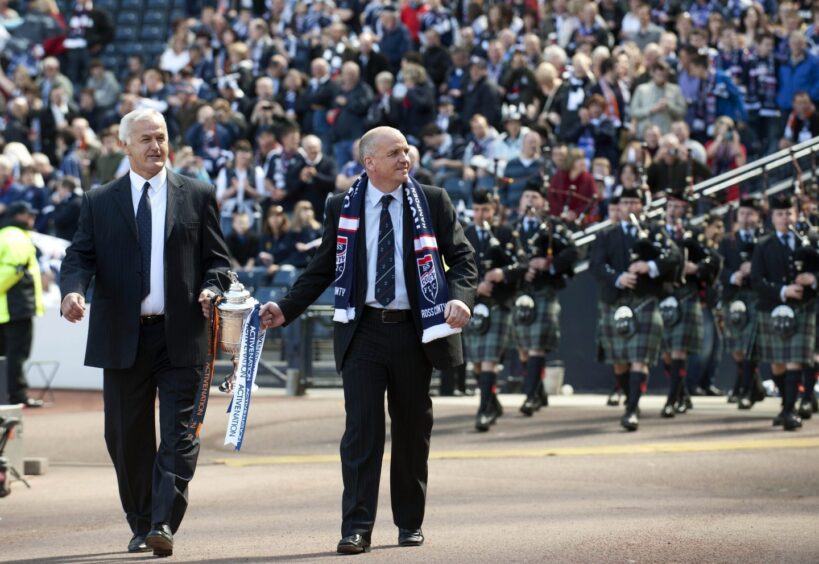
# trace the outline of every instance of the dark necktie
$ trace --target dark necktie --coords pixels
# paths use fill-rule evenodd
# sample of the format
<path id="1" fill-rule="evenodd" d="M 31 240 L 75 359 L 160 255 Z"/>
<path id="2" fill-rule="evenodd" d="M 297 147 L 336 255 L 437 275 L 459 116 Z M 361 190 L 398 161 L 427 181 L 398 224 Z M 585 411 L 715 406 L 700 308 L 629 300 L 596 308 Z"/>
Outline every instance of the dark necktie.
<path id="1" fill-rule="evenodd" d="M 781 236 L 781 241 L 782 243 L 785 247 L 788 252 L 792 252 L 791 245 L 791 235 L 790 233 L 786 233 Z"/>
<path id="2" fill-rule="evenodd" d="M 375 298 L 384 308 L 395 299 L 395 252 L 394 231 L 389 209 L 393 196 L 389 195 L 384 195 L 381 200 L 382 209 L 380 217 L 375 290 Z"/>
<path id="3" fill-rule="evenodd" d="M 141 256 L 141 266 L 142 278 L 141 299 L 144 300 L 150 292 L 151 249 L 152 223 L 150 200 L 148 194 L 151 185 L 147 182 L 143 185 L 142 194 L 138 205 L 136 219 L 138 231 Z"/>

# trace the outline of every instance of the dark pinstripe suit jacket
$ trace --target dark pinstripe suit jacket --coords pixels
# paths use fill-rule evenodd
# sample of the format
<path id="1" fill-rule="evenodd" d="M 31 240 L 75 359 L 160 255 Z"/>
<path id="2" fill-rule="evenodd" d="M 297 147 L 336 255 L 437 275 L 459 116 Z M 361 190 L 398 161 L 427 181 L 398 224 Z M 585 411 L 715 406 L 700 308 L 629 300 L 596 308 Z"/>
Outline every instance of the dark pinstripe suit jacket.
<path id="1" fill-rule="evenodd" d="M 95 284 L 85 361 L 86 365 L 110 369 L 132 368 L 136 357 L 139 333 L 141 275 L 140 254 L 129 176 L 125 176 L 84 195 L 78 229 L 62 263 L 60 284 L 62 295 L 75 292 L 85 296 L 91 280 L 95 276 Z M 227 288 L 228 251 L 220 229 L 214 188 L 206 184 L 168 171 L 164 256 L 165 292 L 165 324 L 169 359 L 174 366 L 202 365 L 205 361 L 206 325 L 197 299 L 202 289 Z"/>
<path id="2" fill-rule="evenodd" d="M 471 310 L 474 304 L 477 281 L 477 268 L 472 247 L 467 240 L 447 192 L 440 188 L 421 185 L 428 200 L 432 224 L 442 258 L 448 267 L 446 274 L 450 300 L 456 299 L 465 303 Z M 323 239 L 314 257 L 286 297 L 278 303 L 286 319 L 286 323 L 290 323 L 312 304 L 335 279 L 337 222 L 345 194 L 337 194 L 329 200 L 326 208 Z M 403 236 L 405 282 L 419 340 L 422 333 L 422 326 L 416 289 L 418 274 L 414 262 L 412 220 L 408 204 L 404 205 Z M 454 335 L 447 338 L 437 339 L 423 346 L 428 358 L 436 368 L 450 368 L 464 363 L 460 335 Z M 367 287 L 367 269 L 365 219 L 362 213 L 356 248 L 356 304 L 364 304 Z M 358 312 L 354 321 L 346 324 L 334 323 L 334 351 L 337 368 L 340 372 L 347 350 L 361 318 Z"/>

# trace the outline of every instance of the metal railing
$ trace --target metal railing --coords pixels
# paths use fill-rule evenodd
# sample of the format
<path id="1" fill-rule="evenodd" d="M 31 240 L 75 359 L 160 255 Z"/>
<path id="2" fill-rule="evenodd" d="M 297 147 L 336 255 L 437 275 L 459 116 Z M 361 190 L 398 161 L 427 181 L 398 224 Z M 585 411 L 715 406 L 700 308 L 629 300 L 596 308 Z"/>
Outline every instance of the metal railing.
<path id="1" fill-rule="evenodd" d="M 761 190 L 768 196 L 789 189 L 793 183 L 793 179 L 779 179 L 773 186 L 769 186 L 769 179 L 776 176 L 787 166 L 789 171 L 794 169 L 794 163 L 806 158 L 810 159 L 808 166 L 800 166 L 803 172 L 802 179 L 813 178 L 815 174 L 817 153 L 819 155 L 819 136 L 753 161 L 735 169 L 706 180 L 694 186 L 693 204 L 696 209 L 696 203 L 703 198 L 713 198 L 729 188 L 745 182 L 759 181 Z M 575 244 L 580 248 L 590 245 L 596 239 L 596 234 L 612 225 L 608 219 L 573 234 Z M 667 198 L 663 197 L 652 200 L 645 213 L 648 218 L 652 218 L 662 213 Z M 712 212 L 725 214 L 739 203 L 738 202 L 713 207 Z M 701 222 L 704 216 L 701 215 L 692 219 L 695 224 Z"/>

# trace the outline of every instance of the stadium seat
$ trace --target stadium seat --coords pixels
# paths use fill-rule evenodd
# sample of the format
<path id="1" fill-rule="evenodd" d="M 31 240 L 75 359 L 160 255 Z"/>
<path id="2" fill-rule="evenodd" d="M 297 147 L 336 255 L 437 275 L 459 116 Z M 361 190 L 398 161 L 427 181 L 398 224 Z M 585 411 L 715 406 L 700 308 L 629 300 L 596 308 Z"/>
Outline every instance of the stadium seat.
<path id="1" fill-rule="evenodd" d="M 158 43 L 164 48 L 163 44 L 166 38 L 167 31 L 166 28 L 152 25 L 147 25 L 142 27 L 141 38 L 143 42 L 149 42 L 148 45 L 154 45 Z"/>
<path id="2" fill-rule="evenodd" d="M 158 60 L 159 56 L 166 50 L 166 45 L 163 41 L 159 41 L 155 42 L 148 43 L 144 45 L 144 49 L 145 53 L 150 55 Z"/>
<path id="3" fill-rule="evenodd" d="M 320 305 L 325 306 L 330 305 L 330 306 L 334 305 L 335 301 L 335 285 L 330 285 L 320 296 L 316 301 L 314 305 Z"/>
<path id="4" fill-rule="evenodd" d="M 299 271 L 289 265 L 283 265 L 273 276 L 271 282 L 271 286 L 290 287 L 299 275 Z"/>
<path id="5" fill-rule="evenodd" d="M 117 16 L 117 22 L 118 26 L 128 26 L 137 27 L 139 23 L 139 13 L 132 11 L 122 11 Z"/>
<path id="6" fill-rule="evenodd" d="M 142 0 L 120 0 L 119 10 L 134 10 L 132 11 L 142 12 L 143 10 Z"/>
<path id="7" fill-rule="evenodd" d="M 124 56 L 138 55 L 142 55 L 144 52 L 144 48 L 142 44 L 135 41 L 126 43 L 122 42 L 117 44 L 117 49 L 120 54 Z"/>
<path id="8" fill-rule="evenodd" d="M 127 43 L 132 43 L 137 40 L 138 35 L 138 31 L 137 26 L 120 25 L 117 28 L 115 37 L 118 42 Z"/>
<path id="9" fill-rule="evenodd" d="M 182 9 L 178 9 L 174 8 L 173 12 L 170 12 L 168 21 L 173 22 L 177 20 L 186 18 L 186 12 Z"/>
<path id="10" fill-rule="evenodd" d="M 119 4 L 118 0 L 96 0 L 94 4 L 95 8 L 106 11 L 111 15 L 117 14 L 118 10 Z M 74 2 L 70 0 L 65 3 L 69 6 L 65 9 L 61 12 L 66 15 L 70 14 L 73 7 Z"/>
<path id="11" fill-rule="evenodd" d="M 143 29 L 148 26 L 165 26 L 167 21 L 167 14 L 162 11 L 152 11 L 144 14 L 143 19 Z"/>

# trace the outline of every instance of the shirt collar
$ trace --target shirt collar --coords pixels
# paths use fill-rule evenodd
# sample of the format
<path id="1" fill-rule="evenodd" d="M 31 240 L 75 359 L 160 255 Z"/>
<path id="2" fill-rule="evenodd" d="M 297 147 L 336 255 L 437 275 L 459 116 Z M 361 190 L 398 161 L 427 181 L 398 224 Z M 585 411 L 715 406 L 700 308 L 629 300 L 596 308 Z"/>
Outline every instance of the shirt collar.
<path id="1" fill-rule="evenodd" d="M 373 185 L 371 181 L 368 183 L 366 196 L 369 207 L 381 207 L 381 199 L 386 194 Z M 391 194 L 399 203 L 403 201 L 403 185 L 391 193 Z"/>
<path id="2" fill-rule="evenodd" d="M 148 181 L 154 193 L 158 192 L 165 184 L 167 179 L 167 171 L 164 166 L 161 171 L 151 179 L 145 179 L 131 169 L 129 173 L 131 184 L 134 187 L 140 192 L 145 183 Z"/>

